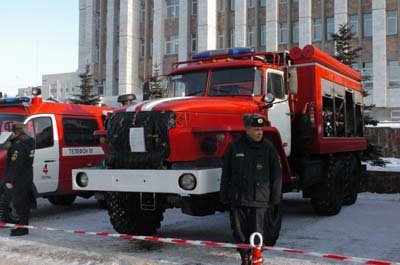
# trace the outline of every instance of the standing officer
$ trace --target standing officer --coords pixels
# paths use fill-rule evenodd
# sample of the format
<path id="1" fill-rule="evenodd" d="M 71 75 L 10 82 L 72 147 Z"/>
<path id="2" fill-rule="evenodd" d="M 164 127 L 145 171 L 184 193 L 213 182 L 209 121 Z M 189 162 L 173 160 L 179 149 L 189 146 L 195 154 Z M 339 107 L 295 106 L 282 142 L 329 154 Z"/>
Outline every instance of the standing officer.
<path id="1" fill-rule="evenodd" d="M 231 226 L 233 230 L 233 237 L 240 243 L 248 243 L 250 235 L 254 232 L 260 232 L 265 239 L 269 224 L 268 215 L 268 206 L 279 204 L 281 199 L 282 179 L 282 171 L 279 157 L 272 143 L 263 138 L 263 128 L 266 124 L 265 118 L 259 114 L 245 114 L 243 118 L 246 134 L 241 136 L 233 142 L 225 156 L 222 174 L 220 192 L 220 199 L 223 204 L 229 204 L 231 208 Z M 246 265 L 251 264 L 250 259 L 250 250 L 242 249 L 238 249 L 242 260 L 242 265 Z"/>
<path id="2" fill-rule="evenodd" d="M 10 140 L 11 145 L 9 147 L 7 155 L 6 174 L 4 185 L 7 191 L 11 193 L 13 205 L 19 218 L 18 224 L 29 225 L 29 212 L 31 207 L 35 202 L 32 201 L 33 197 L 32 195 L 33 177 L 33 173 L 34 145 L 34 139 L 24 133 L 25 125 L 21 123 L 17 124 L 13 124 L 12 131 L 13 133 Z M 17 228 L 11 230 L 10 236 L 20 236 L 28 234 L 29 232 L 27 228 Z"/>

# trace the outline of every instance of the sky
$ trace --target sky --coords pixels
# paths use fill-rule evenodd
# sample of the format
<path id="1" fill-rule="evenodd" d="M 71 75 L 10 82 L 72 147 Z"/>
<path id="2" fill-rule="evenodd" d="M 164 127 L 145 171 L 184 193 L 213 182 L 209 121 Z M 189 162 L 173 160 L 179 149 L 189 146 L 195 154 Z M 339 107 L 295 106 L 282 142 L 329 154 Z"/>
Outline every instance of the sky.
<path id="1" fill-rule="evenodd" d="M 18 92 L 18 88 L 41 85 L 42 75 L 77 71 L 78 65 L 79 18 L 79 0 L 0 0 L 0 91 L 10 96 L 15 96 Z"/>

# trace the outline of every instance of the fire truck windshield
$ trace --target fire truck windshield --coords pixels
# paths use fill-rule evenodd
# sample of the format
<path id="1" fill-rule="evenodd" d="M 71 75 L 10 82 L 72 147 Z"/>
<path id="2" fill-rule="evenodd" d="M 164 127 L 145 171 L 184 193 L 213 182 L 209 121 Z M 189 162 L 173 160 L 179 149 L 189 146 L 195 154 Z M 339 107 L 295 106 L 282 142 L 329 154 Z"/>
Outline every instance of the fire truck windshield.
<path id="1" fill-rule="evenodd" d="M 208 96 L 252 96 L 261 94 L 262 75 L 259 69 L 252 67 L 248 67 L 246 68 L 241 68 L 217 69 L 210 71 L 211 79 L 210 86 L 208 90 Z M 196 96 L 202 96 L 205 94 L 205 90 L 207 78 L 207 72 L 203 71 L 204 72 L 192 72 L 176 75 L 170 77 L 170 86 L 171 91 L 170 95 L 173 97 Z"/>
<path id="2" fill-rule="evenodd" d="M 9 132 L 12 130 L 12 126 L 13 124 L 18 122 L 22 122 L 25 120 L 25 116 L 21 115 L 9 114 L 0 114 L 0 133 L 3 132 Z"/>

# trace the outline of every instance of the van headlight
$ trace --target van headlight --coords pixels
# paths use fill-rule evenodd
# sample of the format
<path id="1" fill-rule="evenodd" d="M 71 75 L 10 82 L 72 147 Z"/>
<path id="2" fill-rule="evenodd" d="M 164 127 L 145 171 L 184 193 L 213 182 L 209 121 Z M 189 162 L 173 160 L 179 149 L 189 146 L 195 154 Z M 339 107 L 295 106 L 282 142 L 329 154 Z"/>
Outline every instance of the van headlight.
<path id="1" fill-rule="evenodd" d="M 184 173 L 186 174 L 182 174 L 179 178 L 179 185 L 182 189 L 187 190 L 193 190 L 196 188 L 197 182 L 197 181 L 194 175 L 190 173 Z"/>
<path id="2" fill-rule="evenodd" d="M 86 173 L 82 172 L 81 172 L 77 174 L 76 178 L 76 182 L 78 186 L 83 188 L 88 186 L 88 177 Z"/>

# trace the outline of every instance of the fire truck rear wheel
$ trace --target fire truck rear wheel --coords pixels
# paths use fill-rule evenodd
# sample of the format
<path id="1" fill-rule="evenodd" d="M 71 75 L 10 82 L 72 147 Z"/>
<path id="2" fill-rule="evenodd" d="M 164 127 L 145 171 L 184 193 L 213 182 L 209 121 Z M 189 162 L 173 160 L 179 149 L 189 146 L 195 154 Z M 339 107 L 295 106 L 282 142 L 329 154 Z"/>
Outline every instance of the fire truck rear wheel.
<path id="1" fill-rule="evenodd" d="M 49 202 L 55 205 L 60 205 L 65 206 L 73 204 L 76 198 L 76 195 L 52 195 L 54 196 L 49 196 L 48 199 Z"/>
<path id="2" fill-rule="evenodd" d="M 154 235 L 159 227 L 160 229 L 161 222 L 163 218 L 164 209 L 157 209 L 153 211 L 144 211 L 140 209 L 140 201 L 139 194 L 137 193 L 110 192 L 107 197 L 108 201 L 108 211 L 110 218 L 110 220 L 115 230 L 119 233 L 141 235 Z"/>
<path id="3" fill-rule="evenodd" d="M 351 205 L 355 203 L 356 202 L 360 186 L 361 170 L 361 164 L 359 156 L 356 154 L 351 154 L 347 156 L 346 157 L 346 171 L 344 183 L 344 194 L 343 205 Z"/>
<path id="4" fill-rule="evenodd" d="M 323 171 L 323 180 L 320 184 L 315 186 L 311 199 L 312 206 L 317 214 L 325 216 L 330 216 L 338 214 L 340 212 L 343 201 L 344 195 L 344 185 L 343 181 L 344 169 L 344 164 L 342 160 L 334 157 L 331 157 L 326 159 Z"/>
<path id="5" fill-rule="evenodd" d="M 18 223 L 18 218 L 16 215 L 15 210 L 12 209 L 11 204 L 12 197 L 11 196 L 11 192 L 1 191 L 0 198 L 0 221 L 8 223 L 14 223 L 14 224 Z"/>

